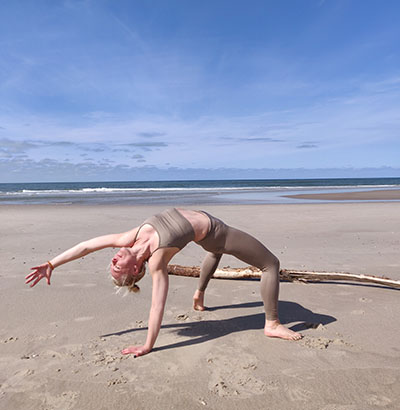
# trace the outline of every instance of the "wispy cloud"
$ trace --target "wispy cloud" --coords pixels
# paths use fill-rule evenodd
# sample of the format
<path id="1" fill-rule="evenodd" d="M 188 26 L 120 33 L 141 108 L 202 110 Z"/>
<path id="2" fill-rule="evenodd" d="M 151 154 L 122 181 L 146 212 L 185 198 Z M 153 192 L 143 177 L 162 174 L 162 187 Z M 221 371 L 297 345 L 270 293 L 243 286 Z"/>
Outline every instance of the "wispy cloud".
<path id="1" fill-rule="evenodd" d="M 247 138 L 240 138 L 236 139 L 242 142 L 268 142 L 266 143 L 273 142 L 284 142 L 284 140 L 271 138 L 267 137 L 251 137 Z"/>
<path id="2" fill-rule="evenodd" d="M 319 146 L 314 143 L 305 143 L 298 145 L 297 148 L 302 149 L 307 149 L 316 148 Z"/>
<path id="3" fill-rule="evenodd" d="M 159 147 L 167 147 L 165 146 L 169 145 L 164 142 L 157 142 L 150 141 L 146 142 L 141 142 L 131 143 L 119 144 L 128 147 L 138 147 L 142 148 Z"/>
<path id="4" fill-rule="evenodd" d="M 147 138 L 149 138 L 162 137 L 166 135 L 165 133 L 161 132 L 140 132 L 136 134 L 140 137 Z"/>

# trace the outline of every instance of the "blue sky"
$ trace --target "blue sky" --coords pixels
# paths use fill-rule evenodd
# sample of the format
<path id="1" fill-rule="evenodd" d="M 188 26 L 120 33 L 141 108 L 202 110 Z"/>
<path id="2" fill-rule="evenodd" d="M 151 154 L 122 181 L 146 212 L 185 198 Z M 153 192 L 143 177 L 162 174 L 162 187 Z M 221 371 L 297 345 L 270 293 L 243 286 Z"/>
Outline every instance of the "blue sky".
<path id="1" fill-rule="evenodd" d="M 21 0 L 0 2 L 0 182 L 39 181 L 162 179 L 264 177 L 400 176 L 400 27 L 398 20 L 400 5 L 399 1 L 343 0 L 246 0 L 163 1 L 89 0 Z"/>

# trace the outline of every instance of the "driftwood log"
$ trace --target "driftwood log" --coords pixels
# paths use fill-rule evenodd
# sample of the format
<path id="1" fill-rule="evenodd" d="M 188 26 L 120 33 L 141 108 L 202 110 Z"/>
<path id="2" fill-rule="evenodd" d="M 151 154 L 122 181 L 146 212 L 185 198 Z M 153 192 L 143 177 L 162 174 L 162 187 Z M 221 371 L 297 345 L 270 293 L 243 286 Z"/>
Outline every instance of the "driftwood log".
<path id="1" fill-rule="evenodd" d="M 311 282 L 330 281 L 334 280 L 373 283 L 394 288 L 400 288 L 400 281 L 393 280 L 388 278 L 359 274 L 361 275 L 343 272 L 323 272 L 305 271 L 282 269 L 280 272 L 280 280 L 294 282 L 294 281 L 307 282 Z M 221 279 L 247 279 L 260 278 L 262 272 L 258 269 L 254 267 L 236 268 L 225 267 L 225 268 L 217 269 L 212 278 Z M 192 277 L 198 277 L 201 269 L 197 266 L 168 265 L 168 273 L 174 275 Z"/>

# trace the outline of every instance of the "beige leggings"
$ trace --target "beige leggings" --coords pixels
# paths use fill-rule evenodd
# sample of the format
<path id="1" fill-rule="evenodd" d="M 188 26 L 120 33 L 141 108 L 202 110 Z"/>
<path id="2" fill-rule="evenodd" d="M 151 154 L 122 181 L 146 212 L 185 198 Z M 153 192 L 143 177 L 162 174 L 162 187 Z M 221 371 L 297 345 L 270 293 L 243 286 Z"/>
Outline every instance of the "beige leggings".
<path id="1" fill-rule="evenodd" d="M 218 219 L 204 212 L 210 218 L 211 224 L 210 230 L 205 239 L 197 243 L 208 251 L 206 256 L 201 266 L 200 276 L 198 290 L 205 291 L 209 281 L 214 273 L 223 254 L 228 254 L 234 256 L 245 263 L 256 267 L 262 270 L 261 285 L 261 296 L 263 300 L 267 320 L 278 320 L 279 273 L 280 266 L 278 258 L 271 253 L 262 243 L 250 235 L 244 232 L 227 225 Z"/>

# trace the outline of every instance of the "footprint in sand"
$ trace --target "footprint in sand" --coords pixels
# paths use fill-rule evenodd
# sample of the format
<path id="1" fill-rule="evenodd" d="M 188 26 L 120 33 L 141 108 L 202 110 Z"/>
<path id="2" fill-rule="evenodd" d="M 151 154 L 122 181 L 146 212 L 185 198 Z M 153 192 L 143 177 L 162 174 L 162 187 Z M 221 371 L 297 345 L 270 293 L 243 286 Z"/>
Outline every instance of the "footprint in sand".
<path id="1" fill-rule="evenodd" d="M 310 337 L 304 337 L 301 341 L 302 344 L 307 347 L 311 348 L 322 349 L 326 349 L 333 341 L 334 340 L 323 337 L 316 338 Z"/>
<path id="2" fill-rule="evenodd" d="M 356 315 L 362 315 L 366 312 L 365 311 L 360 309 L 361 310 L 355 310 L 351 311 L 351 314 Z"/>
<path id="3" fill-rule="evenodd" d="M 255 377 L 254 373 L 257 368 L 257 359 L 254 355 L 244 354 L 236 357 L 227 353 L 225 348 L 225 354 L 220 354 L 214 357 L 209 356 L 207 360 L 210 370 L 209 389 L 215 394 L 219 395 L 220 397 L 239 396 L 243 398 L 265 393 L 266 389 L 265 383 Z"/>
<path id="4" fill-rule="evenodd" d="M 126 377 L 122 376 L 114 378 L 113 378 L 108 381 L 108 387 L 114 386 L 117 385 L 124 384 L 128 383 L 128 379 Z"/>
<path id="5" fill-rule="evenodd" d="M 367 297 L 362 297 L 358 299 L 360 300 L 359 301 L 363 303 L 368 303 L 372 302 L 372 299 L 366 298 Z"/>
<path id="6" fill-rule="evenodd" d="M 323 337 L 314 338 L 309 336 L 306 336 L 300 341 L 302 345 L 303 345 L 310 348 L 321 349 L 326 349 L 331 345 L 338 345 L 350 347 L 353 347 L 353 345 L 340 338 L 331 339 Z"/>
<path id="7" fill-rule="evenodd" d="M 181 321 L 186 321 L 188 319 L 188 315 L 184 314 L 179 314 L 176 316 L 176 320 Z"/>

